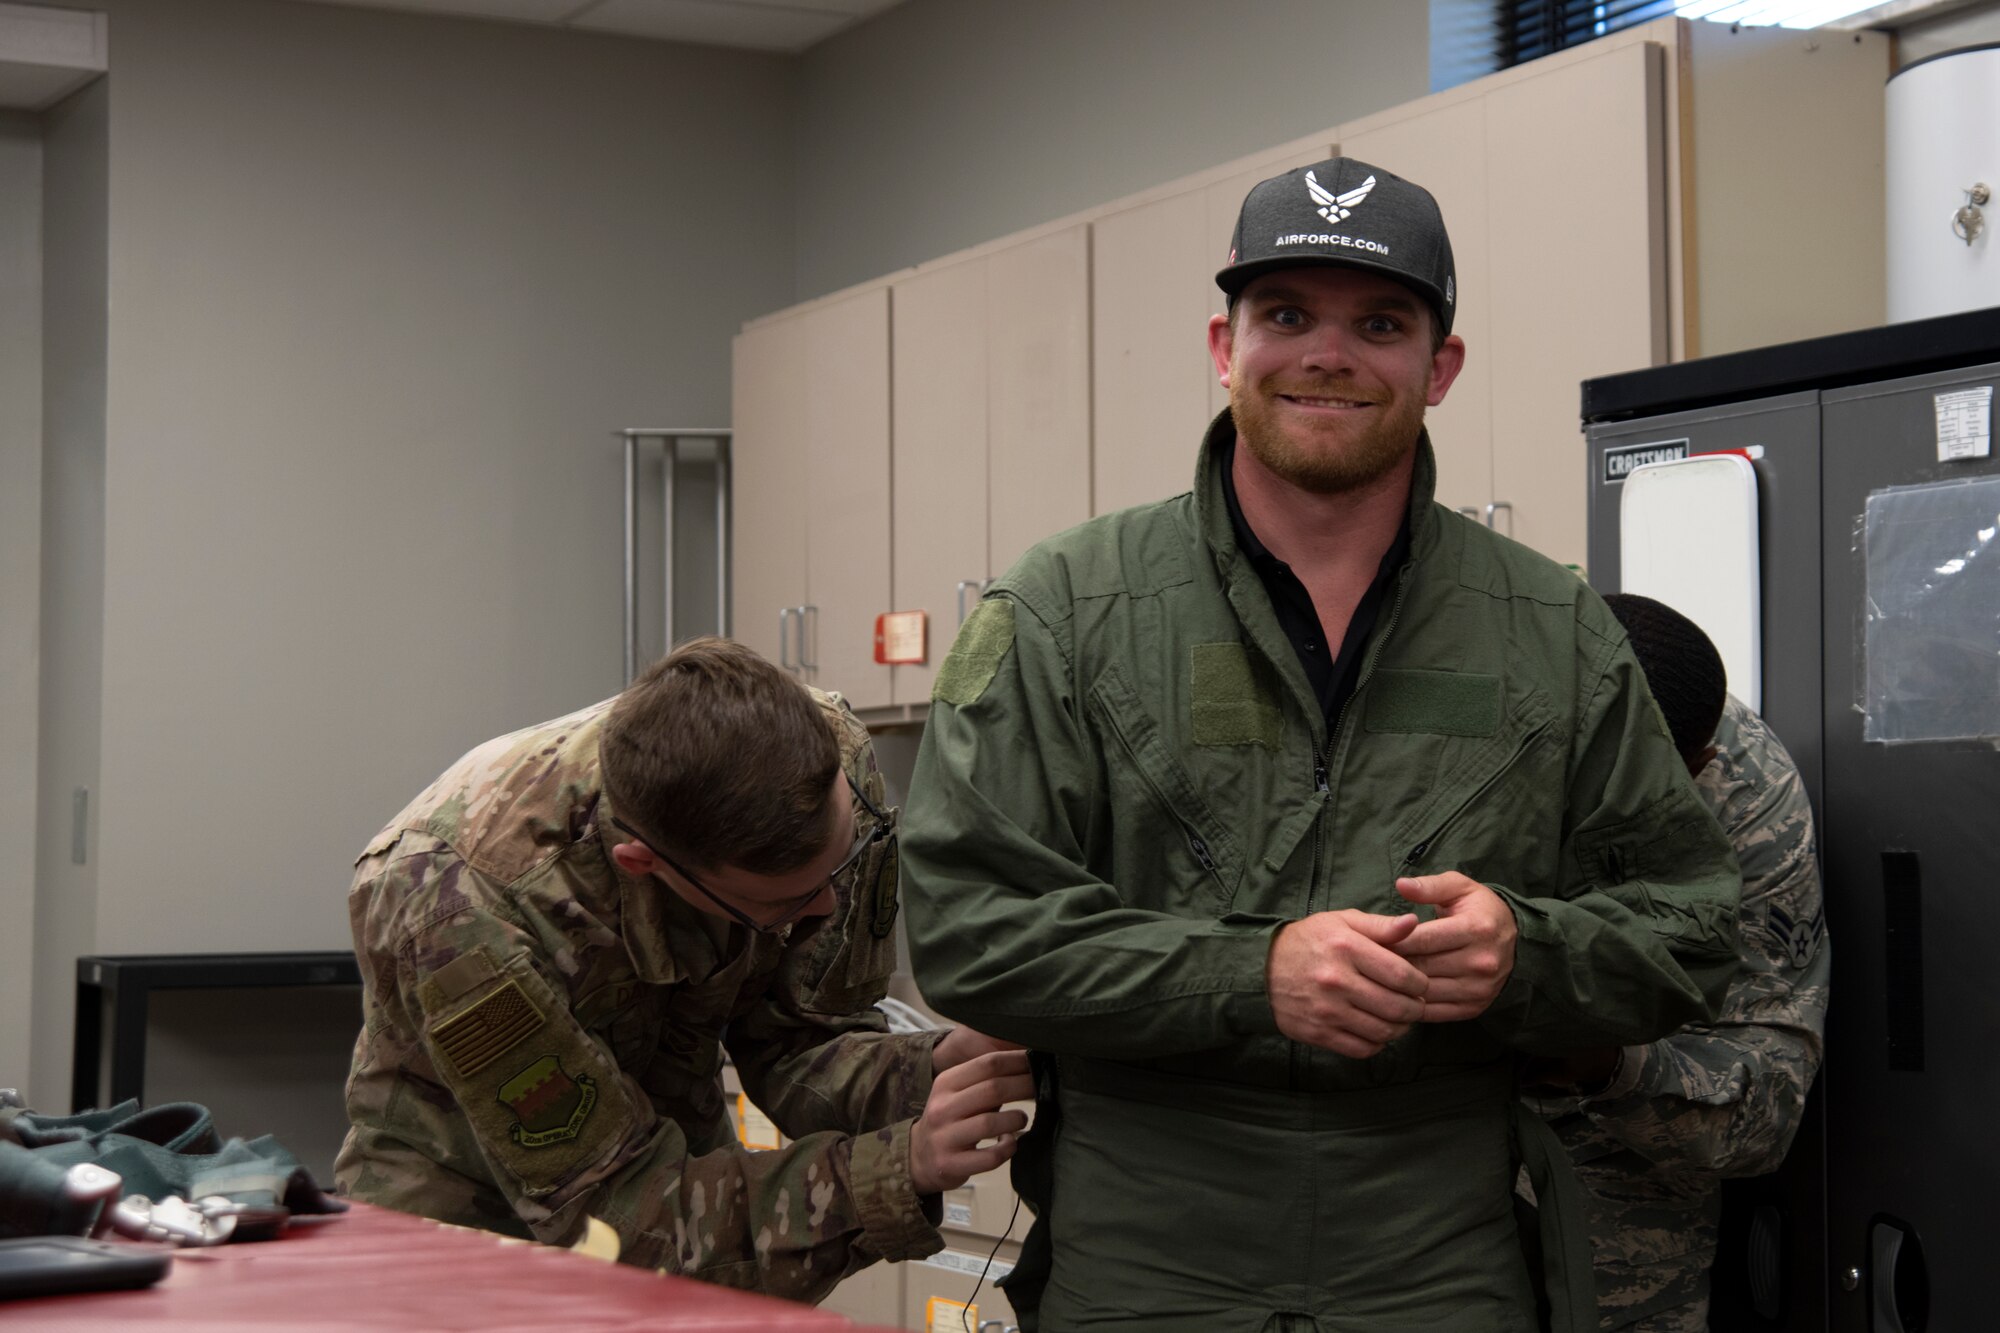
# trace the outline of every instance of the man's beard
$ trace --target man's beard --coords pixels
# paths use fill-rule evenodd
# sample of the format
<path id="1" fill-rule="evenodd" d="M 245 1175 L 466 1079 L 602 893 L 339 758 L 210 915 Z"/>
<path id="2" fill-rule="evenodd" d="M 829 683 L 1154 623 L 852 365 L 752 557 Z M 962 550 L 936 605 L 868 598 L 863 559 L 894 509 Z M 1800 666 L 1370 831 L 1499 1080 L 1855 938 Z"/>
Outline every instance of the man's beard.
<path id="1" fill-rule="evenodd" d="M 1354 491 L 1381 479 L 1409 454 L 1423 425 L 1424 411 L 1423 395 L 1413 395 L 1395 406 L 1371 409 L 1368 422 L 1330 421 L 1319 431 L 1307 419 L 1279 422 L 1276 390 L 1244 383 L 1241 377 L 1232 376 L 1230 407 L 1236 430 L 1255 458 L 1273 474 L 1309 493 L 1334 494 Z M 1309 397 L 1354 397 L 1336 386 L 1289 386 Z"/>

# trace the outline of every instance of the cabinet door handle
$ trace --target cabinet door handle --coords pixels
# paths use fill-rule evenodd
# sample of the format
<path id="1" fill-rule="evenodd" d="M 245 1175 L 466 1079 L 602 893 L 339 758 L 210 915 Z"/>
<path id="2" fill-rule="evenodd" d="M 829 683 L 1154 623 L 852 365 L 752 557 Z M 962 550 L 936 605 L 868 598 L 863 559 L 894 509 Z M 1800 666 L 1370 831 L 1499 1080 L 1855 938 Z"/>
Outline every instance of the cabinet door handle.
<path id="1" fill-rule="evenodd" d="M 779 664 L 781 669 L 788 670 L 794 669 L 788 655 L 788 622 L 794 608 L 780 608 L 778 612 L 778 643 L 780 654 Z"/>
<path id="2" fill-rule="evenodd" d="M 818 607 L 808 604 L 797 608 L 799 613 L 799 664 L 804 670 L 817 672 L 819 665 L 817 661 L 817 625 Z M 813 660 L 808 660 L 806 656 L 807 633 L 806 621 L 809 612 L 812 624 L 811 635 L 814 656 Z"/>
<path id="3" fill-rule="evenodd" d="M 1475 522 L 1480 521 L 1480 512 L 1477 506 L 1467 505 L 1457 507 L 1456 512 L 1465 517 Z"/>
<path id="4" fill-rule="evenodd" d="M 966 592 L 968 588 L 983 591 L 982 581 L 975 579 L 962 579 L 957 582 L 956 589 L 957 623 L 962 626 L 966 618 Z"/>
<path id="5" fill-rule="evenodd" d="M 1511 537 L 1513 532 L 1513 507 L 1510 502 L 1489 502 L 1485 507 L 1485 524 L 1491 529 L 1496 529 L 1495 517 L 1499 511 L 1506 511 L 1507 517 L 1506 535 Z"/>

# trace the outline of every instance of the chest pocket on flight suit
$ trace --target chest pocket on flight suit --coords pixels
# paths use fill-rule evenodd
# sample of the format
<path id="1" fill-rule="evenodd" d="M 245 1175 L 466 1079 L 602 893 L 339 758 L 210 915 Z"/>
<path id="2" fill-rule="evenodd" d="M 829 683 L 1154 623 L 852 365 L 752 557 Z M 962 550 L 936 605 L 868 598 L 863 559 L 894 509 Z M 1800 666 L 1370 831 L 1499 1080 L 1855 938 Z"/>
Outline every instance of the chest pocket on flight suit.
<path id="1" fill-rule="evenodd" d="M 1528 695 L 1503 720 L 1499 678 L 1412 671 L 1387 673 L 1364 718 L 1369 732 L 1420 737 L 1440 750 L 1434 766 L 1440 777 L 1429 797 L 1391 832 L 1387 846 L 1393 875 L 1420 875 L 1455 869 L 1481 882 L 1497 882 L 1523 893 L 1540 892 L 1539 881 L 1555 873 L 1565 780 L 1554 710 L 1542 693 Z M 1491 695 L 1487 708 L 1468 708 L 1464 695 Z"/>
<path id="2" fill-rule="evenodd" d="M 1088 708 L 1102 730 L 1110 734 L 1112 759 L 1108 766 L 1115 828 L 1146 830 L 1137 834 L 1121 833 L 1113 852 L 1116 862 L 1106 876 L 1134 906 L 1184 915 L 1222 914 L 1230 909 L 1240 878 L 1242 862 L 1238 844 L 1227 823 L 1213 813 L 1169 739 L 1115 666 L 1107 666 L 1088 693 Z M 1131 820 L 1132 806 L 1150 803 L 1165 819 Z"/>

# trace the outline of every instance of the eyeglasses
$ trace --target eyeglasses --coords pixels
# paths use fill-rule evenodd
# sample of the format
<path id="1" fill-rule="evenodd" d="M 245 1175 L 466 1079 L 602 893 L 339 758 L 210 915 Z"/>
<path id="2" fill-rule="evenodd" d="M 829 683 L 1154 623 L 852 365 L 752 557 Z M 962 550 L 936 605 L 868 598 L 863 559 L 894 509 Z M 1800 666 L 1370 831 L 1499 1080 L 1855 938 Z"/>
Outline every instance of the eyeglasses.
<path id="1" fill-rule="evenodd" d="M 894 826 L 888 815 L 868 798 L 850 776 L 845 775 L 854 800 L 874 819 L 870 830 L 857 839 L 850 851 L 822 882 L 798 898 L 771 905 L 784 908 L 783 913 L 773 920 L 760 922 L 714 892 L 689 870 L 648 842 L 632 827 L 614 814 L 610 822 L 645 847 L 656 858 L 672 869 L 731 919 L 755 932 L 772 933 L 792 923 L 837 880 L 856 865 L 874 844 L 894 836 Z"/>

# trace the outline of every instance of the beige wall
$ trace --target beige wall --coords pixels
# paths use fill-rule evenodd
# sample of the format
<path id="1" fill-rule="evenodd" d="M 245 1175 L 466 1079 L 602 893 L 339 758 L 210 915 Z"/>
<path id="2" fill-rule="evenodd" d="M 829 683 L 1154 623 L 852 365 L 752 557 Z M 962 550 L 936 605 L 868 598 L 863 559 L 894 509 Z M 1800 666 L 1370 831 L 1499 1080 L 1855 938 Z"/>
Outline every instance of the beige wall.
<path id="1" fill-rule="evenodd" d="M 32 973 L 40 576 L 41 408 L 41 135 L 35 117 L 0 111 L 0 924 L 0 1014 L 26 1014 L 30 1003 Z M 0 1024 L 0 1086 L 24 1079 L 28 1064 L 28 1032 L 24 1023 Z"/>
<path id="2" fill-rule="evenodd" d="M 1427 5 L 1356 0 L 1259 0 L 1251 5 L 1188 0 L 913 0 L 808 51 L 802 60 L 797 162 L 771 184 L 797 217 L 798 295 L 802 300 L 1110 200 L 1425 94 L 1430 79 Z"/>
<path id="3" fill-rule="evenodd" d="M 45 707 L 66 715 L 43 746 L 41 889 L 70 919 L 45 921 L 33 1085 L 45 1105 L 65 1100 L 72 960 L 76 954 L 344 948 L 346 870 L 368 836 L 454 757 L 483 738 L 609 695 L 620 685 L 620 426 L 726 422 L 729 336 L 745 317 L 791 299 L 791 206 L 765 188 L 792 128 L 792 60 L 523 27 L 260 0 L 104 0 L 111 17 L 104 242 L 108 258 L 101 470 L 101 613 L 91 615 L 87 551 L 48 574 L 80 664 L 101 646 L 101 677 L 47 671 Z M 91 785 L 95 850 L 89 867 L 69 868 L 69 790 Z M 49 503 L 89 505 L 91 488 L 52 481 Z"/>

